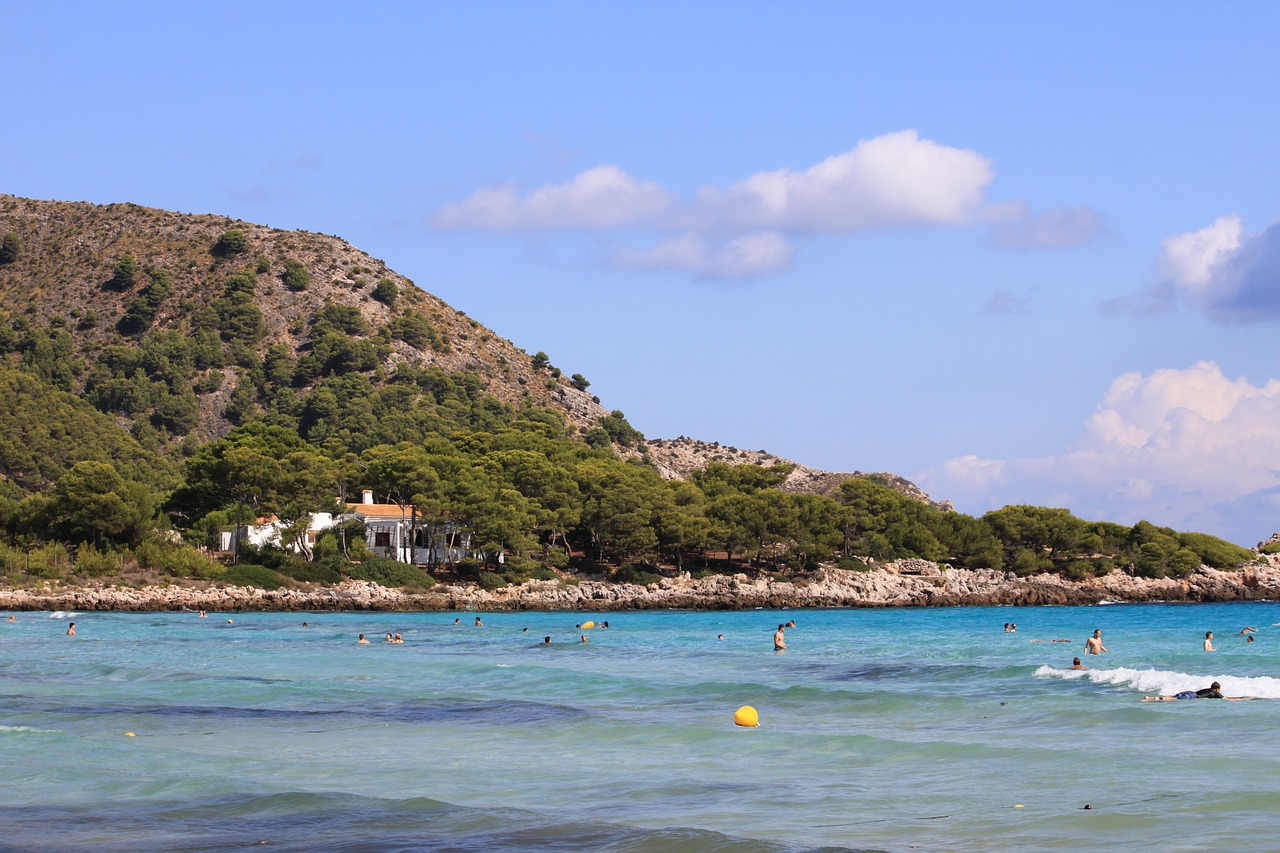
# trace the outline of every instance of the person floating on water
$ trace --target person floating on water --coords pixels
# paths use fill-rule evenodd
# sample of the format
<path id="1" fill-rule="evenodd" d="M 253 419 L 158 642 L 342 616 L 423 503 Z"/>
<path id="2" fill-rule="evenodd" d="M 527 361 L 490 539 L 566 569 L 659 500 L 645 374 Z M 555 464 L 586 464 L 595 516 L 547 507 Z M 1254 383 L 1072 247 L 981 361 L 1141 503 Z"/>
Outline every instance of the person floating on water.
<path id="1" fill-rule="evenodd" d="M 1189 699 L 1225 699 L 1233 701 L 1241 701 L 1250 699 L 1254 697 L 1227 697 L 1222 694 L 1220 683 L 1215 681 L 1208 688 L 1192 691 L 1183 691 L 1173 695 L 1145 696 L 1142 701 L 1169 701 Z"/>
<path id="2" fill-rule="evenodd" d="M 1094 630 L 1093 636 L 1086 640 L 1084 649 L 1087 654 L 1095 655 L 1109 652 L 1103 644 L 1101 637 L 1102 633 L 1099 628 Z"/>
<path id="3" fill-rule="evenodd" d="M 785 641 L 785 624 L 779 624 L 773 638 L 775 652 L 784 652 L 787 647 Z"/>
<path id="4" fill-rule="evenodd" d="M 1212 642 L 1213 638 L 1213 632 L 1210 631 L 1206 633 L 1203 646 L 1204 650 L 1211 652 L 1215 650 Z"/>

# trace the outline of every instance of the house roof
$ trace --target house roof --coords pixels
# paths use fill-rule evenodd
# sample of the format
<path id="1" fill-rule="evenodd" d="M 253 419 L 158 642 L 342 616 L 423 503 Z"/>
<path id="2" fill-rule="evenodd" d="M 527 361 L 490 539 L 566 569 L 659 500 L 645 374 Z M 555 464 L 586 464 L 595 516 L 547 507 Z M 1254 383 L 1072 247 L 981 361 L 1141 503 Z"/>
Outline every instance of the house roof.
<path id="1" fill-rule="evenodd" d="M 384 504 L 348 503 L 347 507 L 352 513 L 366 517 L 383 517 L 399 519 L 409 517 L 409 508 L 403 508 L 396 504 Z"/>

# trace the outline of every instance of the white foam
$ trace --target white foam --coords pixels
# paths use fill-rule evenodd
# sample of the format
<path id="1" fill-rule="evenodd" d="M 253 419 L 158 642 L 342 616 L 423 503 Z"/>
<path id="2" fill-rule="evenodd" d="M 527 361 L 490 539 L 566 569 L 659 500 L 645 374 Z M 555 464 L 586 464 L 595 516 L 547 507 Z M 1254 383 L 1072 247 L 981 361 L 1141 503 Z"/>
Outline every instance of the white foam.
<path id="1" fill-rule="evenodd" d="M 1245 696 L 1259 698 L 1280 699 L 1280 679 L 1269 677 L 1251 677 L 1216 675 L 1201 675 L 1151 669 L 1140 670 L 1127 668 L 1074 670 L 1042 666 L 1034 674 L 1038 677 L 1054 677 L 1070 680 L 1086 679 L 1091 682 L 1129 688 L 1147 695 L 1171 695 L 1184 691 L 1201 689 L 1216 681 L 1220 683 L 1222 693 L 1227 696 Z"/>
<path id="2" fill-rule="evenodd" d="M 55 619 L 73 618 L 81 614 L 75 612 L 53 611 L 48 618 Z"/>
<path id="3" fill-rule="evenodd" d="M 0 725 L 0 733 L 5 732 L 21 732 L 44 733 L 58 733 L 58 730 L 48 730 L 25 726 L 10 726 Z"/>

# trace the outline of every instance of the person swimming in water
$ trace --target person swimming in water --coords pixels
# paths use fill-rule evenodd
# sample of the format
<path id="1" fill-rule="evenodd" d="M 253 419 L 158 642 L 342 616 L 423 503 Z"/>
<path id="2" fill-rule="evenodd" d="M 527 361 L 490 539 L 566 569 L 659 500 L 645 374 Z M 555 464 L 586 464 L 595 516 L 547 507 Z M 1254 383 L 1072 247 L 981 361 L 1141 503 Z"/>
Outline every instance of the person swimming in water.
<path id="1" fill-rule="evenodd" d="M 1082 664 L 1079 657 L 1074 657 L 1073 662 L 1070 669 L 1083 670 L 1088 669 L 1088 667 Z"/>
<path id="2" fill-rule="evenodd" d="M 1215 680 L 1209 687 L 1193 691 L 1183 691 L 1173 695 L 1145 696 L 1142 701 L 1170 701 L 1190 699 L 1225 699 L 1233 701 L 1247 700 L 1254 697 L 1226 697 L 1221 692 L 1221 684 Z"/>

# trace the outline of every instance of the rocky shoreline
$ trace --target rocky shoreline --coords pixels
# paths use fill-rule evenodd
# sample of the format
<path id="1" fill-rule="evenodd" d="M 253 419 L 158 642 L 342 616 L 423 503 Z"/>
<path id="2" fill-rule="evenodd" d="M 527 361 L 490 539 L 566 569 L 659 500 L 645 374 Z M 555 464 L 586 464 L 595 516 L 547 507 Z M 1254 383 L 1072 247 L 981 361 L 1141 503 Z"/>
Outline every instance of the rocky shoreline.
<path id="1" fill-rule="evenodd" d="M 535 581 L 491 591 L 469 584 L 441 584 L 427 591 L 408 592 L 363 581 L 348 581 L 333 587 L 301 587 L 269 591 L 250 587 L 158 585 L 137 588 L 101 583 L 75 588 L 0 588 L 0 611 L 149 611 L 202 610 L 222 612 L 251 611 L 503 611 L 536 610 L 602 611 L 662 609 L 776 609 L 842 607 L 918 607 L 1020 605 L 1089 605 L 1104 602 L 1203 602 L 1280 600 L 1280 555 L 1270 555 L 1238 571 L 1225 572 L 1202 566 L 1183 580 L 1134 578 L 1118 570 L 1103 577 L 1074 582 L 1055 575 L 1018 576 L 1001 571 L 959 569 L 918 559 L 881 564 L 867 571 L 826 569 L 803 581 L 716 575 L 694 580 L 686 573 L 646 586 L 574 579 Z"/>

